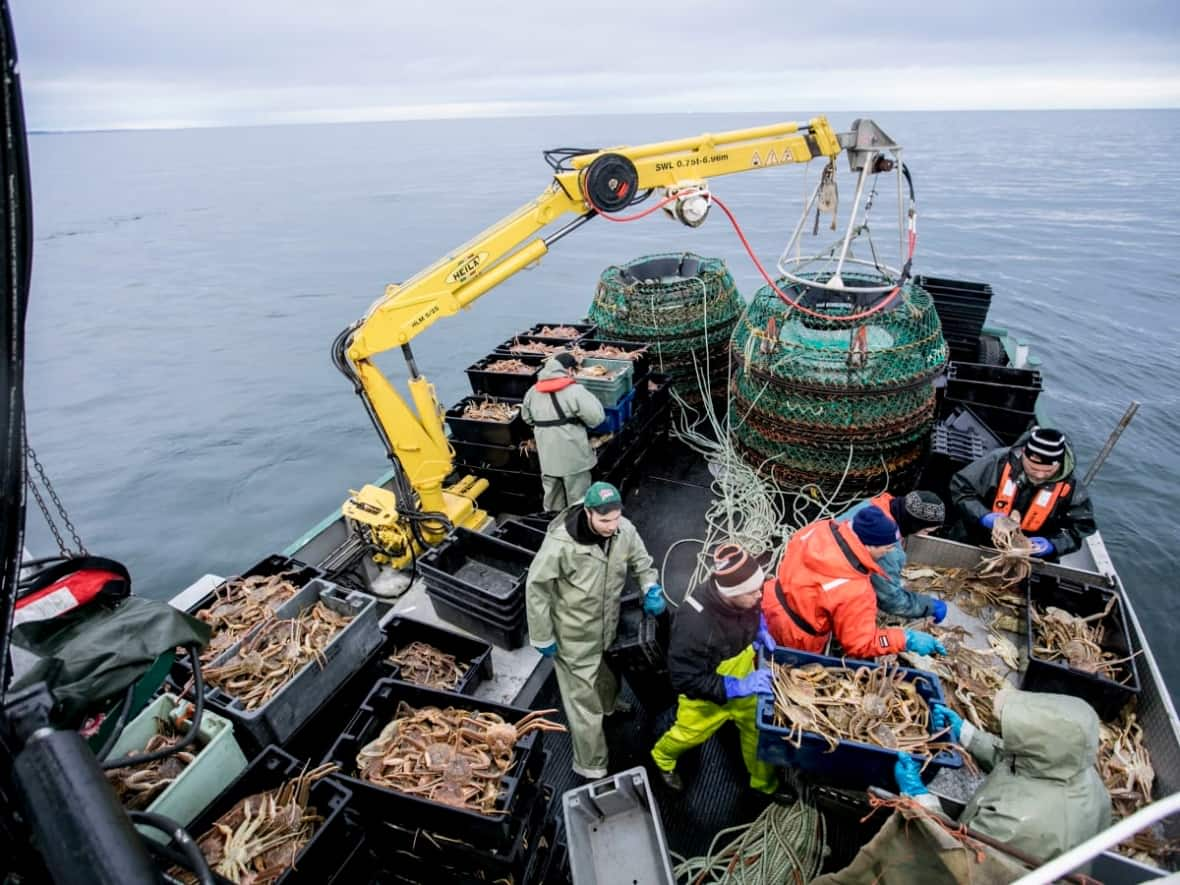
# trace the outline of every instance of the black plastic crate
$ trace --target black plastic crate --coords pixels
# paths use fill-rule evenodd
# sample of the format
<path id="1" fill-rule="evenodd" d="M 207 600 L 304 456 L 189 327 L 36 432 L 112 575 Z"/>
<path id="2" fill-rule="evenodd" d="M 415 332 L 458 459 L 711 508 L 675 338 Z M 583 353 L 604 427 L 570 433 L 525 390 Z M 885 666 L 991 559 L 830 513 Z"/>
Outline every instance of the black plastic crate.
<path id="1" fill-rule="evenodd" d="M 327 881 L 352 853 L 353 845 L 348 837 L 344 812 L 352 796 L 351 791 L 332 775 L 318 779 L 309 790 L 309 802 L 324 819 L 311 839 L 296 856 L 293 866 L 276 880 L 276 885 L 294 885 L 298 883 L 321 883 Z M 187 830 L 196 842 L 210 829 L 218 818 L 229 811 L 241 799 L 274 789 L 303 773 L 308 767 L 307 763 L 269 745 L 201 814 Z M 215 874 L 215 881 L 223 885 L 229 881 Z"/>
<path id="2" fill-rule="evenodd" d="M 356 757 L 363 747 L 376 738 L 396 713 L 399 703 L 403 702 L 416 709 L 432 706 L 442 708 L 450 707 L 495 713 L 510 723 L 516 723 L 532 711 L 411 685 L 393 680 L 380 680 L 374 686 L 360 710 L 332 747 L 324 761 L 335 761 L 342 767 L 338 779 L 353 792 L 353 803 L 359 816 L 370 822 L 383 821 L 409 828 L 416 828 L 467 840 L 470 844 L 489 849 L 504 845 L 511 832 L 523 786 L 535 781 L 544 762 L 543 731 L 528 732 L 516 743 L 513 769 L 502 779 L 496 813 L 487 815 L 382 787 L 357 777 Z"/>
<path id="3" fill-rule="evenodd" d="M 219 593 L 223 593 L 227 583 L 231 581 L 256 577 L 269 577 L 285 572 L 291 572 L 286 579 L 296 587 L 301 589 L 314 579 L 325 577 L 322 570 L 295 559 L 274 553 L 240 574 L 229 577 L 212 589 L 186 610 L 188 614 L 195 616 L 201 611 L 210 607 Z M 188 654 L 178 654 L 171 668 L 168 679 L 175 689 L 182 689 L 191 682 L 191 669 Z"/>
<path id="4" fill-rule="evenodd" d="M 1036 423 L 1036 414 L 1032 411 L 1017 410 L 988 405 L 974 401 L 962 401 L 947 393 L 946 401 L 955 405 L 967 405 L 988 430 L 1004 445 L 1012 445 Z"/>
<path id="5" fill-rule="evenodd" d="M 596 338 L 587 338 L 577 343 L 581 357 L 616 359 L 624 358 L 629 359 L 633 367 L 632 378 L 633 382 L 636 386 L 649 374 L 651 367 L 650 345 L 645 343 L 629 342 Z M 597 351 L 603 346 L 619 348 L 627 353 L 627 357 L 607 356 L 602 354 Z"/>
<path id="6" fill-rule="evenodd" d="M 957 401 L 978 403 L 982 405 L 1027 412 L 1033 412 L 1042 387 L 1040 371 L 975 363 L 949 362 L 946 369 L 946 386 L 947 396 Z"/>
<path id="7" fill-rule="evenodd" d="M 477 636 L 481 637 L 498 647 L 511 651 L 526 645 L 528 634 L 527 623 L 523 615 L 514 619 L 505 620 L 488 617 L 474 611 L 471 606 L 463 602 L 456 601 L 438 592 L 427 589 L 427 595 L 436 613 L 439 618 Z"/>
<path id="8" fill-rule="evenodd" d="M 513 399 L 521 399 L 534 384 L 544 359 L 538 356 L 522 355 L 506 357 L 502 354 L 492 354 L 478 361 L 466 370 L 473 393 L 480 396 L 489 396 Z M 528 374 L 488 370 L 490 364 L 514 358 L 533 368 Z"/>
<path id="9" fill-rule="evenodd" d="M 440 544 L 424 553 L 418 560 L 418 567 L 427 586 L 439 588 L 477 600 L 496 611 L 514 609 L 523 601 L 525 577 L 535 552 L 484 533 L 458 527 Z"/>
<path id="10" fill-rule="evenodd" d="M 1026 623 L 1029 657 L 1021 688 L 1025 690 L 1066 694 L 1081 698 L 1089 702 L 1104 721 L 1116 718 L 1124 706 L 1139 693 L 1140 685 L 1123 604 L 1117 593 L 1098 586 L 1072 582 L 1035 572 L 1028 581 Z M 1124 680 L 1117 681 L 1095 674 L 1073 669 L 1063 661 L 1048 661 L 1038 657 L 1035 651 L 1036 633 L 1031 613 L 1034 604 L 1042 607 L 1053 606 L 1082 617 L 1089 617 L 1103 611 L 1113 598 L 1113 608 L 1105 621 L 1105 635 L 1099 646 L 1124 662 L 1119 664 Z"/>
<path id="11" fill-rule="evenodd" d="M 578 339 L 566 340 L 528 335 L 516 335 L 499 344 L 495 349 L 495 353 L 510 357 L 517 357 L 523 355 L 531 355 L 540 357 L 543 362 L 557 353 L 566 350 L 570 350 L 578 345 Z"/>
<path id="12" fill-rule="evenodd" d="M 457 463 L 456 472 L 469 474 L 489 480 L 489 488 L 479 496 L 480 507 L 493 514 L 528 514 L 540 511 L 543 503 L 542 486 L 539 474 L 463 463 Z"/>
<path id="13" fill-rule="evenodd" d="M 489 882 L 524 884 L 537 852 L 538 842 L 544 837 L 546 812 L 552 797 L 552 790 L 539 783 L 526 783 L 521 786 L 521 794 L 508 836 L 503 845 L 492 848 L 481 848 L 468 844 L 465 838 L 440 834 L 382 822 L 368 828 L 369 842 L 378 868 L 384 874 L 393 870 L 409 880 L 429 885 L 440 882 L 479 885 Z"/>
<path id="14" fill-rule="evenodd" d="M 627 596 L 620 601 L 620 618 L 615 640 L 606 653 L 606 660 L 613 670 L 623 676 L 645 710 L 654 713 L 667 709 L 676 701 L 677 694 L 672 687 L 666 661 L 671 618 L 667 611 L 659 616 L 646 615 L 642 609 L 642 596 Z"/>
<path id="15" fill-rule="evenodd" d="M 551 323 L 538 323 L 520 333 L 519 337 L 527 337 L 557 343 L 580 343 L 583 339 L 595 335 L 597 331 L 597 325 L 582 323 L 553 322 Z M 545 334 L 544 330 L 547 326 L 550 329 L 562 326 L 577 329 L 577 335 L 568 338 Z"/>
<path id="16" fill-rule="evenodd" d="M 458 463 L 475 468 L 505 469 L 540 477 L 540 462 L 535 446 L 524 447 L 520 444 L 508 445 L 492 445 L 467 441 L 452 437 L 450 441 L 455 452 Z"/>
<path id="17" fill-rule="evenodd" d="M 519 402 L 503 398 L 470 396 L 462 399 L 459 403 L 447 410 L 445 420 L 454 439 L 490 445 L 514 446 L 531 436 L 531 430 L 520 415 Z M 517 408 L 511 420 L 503 422 L 480 420 L 464 417 L 463 412 L 468 404 L 477 404 L 484 401 L 500 402 Z"/>
<path id="18" fill-rule="evenodd" d="M 539 550 L 546 535 L 546 530 L 537 528 L 530 524 L 515 518 L 506 520 L 492 530 L 491 535 L 512 545 L 535 552 Z"/>
<path id="19" fill-rule="evenodd" d="M 382 650 L 382 659 L 415 641 L 425 642 L 446 654 L 452 655 L 460 662 L 468 665 L 468 669 L 452 691 L 459 694 L 471 694 L 478 685 L 494 677 L 490 645 L 477 639 L 455 633 L 444 628 L 398 615 L 382 628 L 388 638 Z M 397 665 L 389 663 L 393 678 L 402 679 Z"/>

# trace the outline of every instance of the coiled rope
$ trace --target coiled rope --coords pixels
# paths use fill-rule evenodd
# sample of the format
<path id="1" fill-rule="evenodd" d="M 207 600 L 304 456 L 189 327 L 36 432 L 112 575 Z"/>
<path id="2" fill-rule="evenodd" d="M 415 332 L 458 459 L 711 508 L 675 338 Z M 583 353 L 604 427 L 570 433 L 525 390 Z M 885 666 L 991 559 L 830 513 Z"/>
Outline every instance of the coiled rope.
<path id="1" fill-rule="evenodd" d="M 677 864 L 673 871 L 677 882 L 686 885 L 786 885 L 793 882 L 802 885 L 817 876 L 824 858 L 826 837 L 824 819 L 815 807 L 801 802 L 789 805 L 771 804 L 750 824 L 728 828 L 718 832 L 705 855 L 685 860 L 672 855 Z M 726 839 L 732 840 L 718 847 Z"/>

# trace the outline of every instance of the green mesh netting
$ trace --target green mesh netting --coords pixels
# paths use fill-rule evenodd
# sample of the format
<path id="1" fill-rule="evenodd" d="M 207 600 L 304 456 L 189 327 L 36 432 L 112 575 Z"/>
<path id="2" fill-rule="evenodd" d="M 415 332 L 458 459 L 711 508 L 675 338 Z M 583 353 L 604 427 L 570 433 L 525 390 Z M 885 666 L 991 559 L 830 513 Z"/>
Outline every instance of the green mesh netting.
<path id="1" fill-rule="evenodd" d="M 643 257 L 624 265 L 611 266 L 603 272 L 587 316 L 598 327 L 599 338 L 651 344 L 653 370 L 670 376 L 677 393 L 691 404 L 701 401 L 695 366 L 703 373 L 707 363 L 710 387 L 714 396 L 725 396 L 730 335 L 744 306 L 724 262 L 687 253 L 665 253 Z"/>
<path id="2" fill-rule="evenodd" d="M 735 445 L 750 464 L 784 488 L 796 489 L 813 483 L 830 495 L 842 481 L 841 497 L 876 493 L 885 488 L 907 492 L 915 480 L 934 417 L 935 393 L 932 382 L 947 359 L 947 349 L 931 296 L 909 283 L 890 306 L 858 321 L 840 321 L 829 317 L 865 312 L 867 299 L 836 295 L 781 279 L 776 285 L 793 300 L 824 316 L 812 316 L 787 306 L 769 286 L 762 287 L 735 328 L 731 344 L 732 368 L 730 419 Z M 843 274 L 844 283 L 852 287 L 882 286 L 886 281 L 873 275 Z"/>

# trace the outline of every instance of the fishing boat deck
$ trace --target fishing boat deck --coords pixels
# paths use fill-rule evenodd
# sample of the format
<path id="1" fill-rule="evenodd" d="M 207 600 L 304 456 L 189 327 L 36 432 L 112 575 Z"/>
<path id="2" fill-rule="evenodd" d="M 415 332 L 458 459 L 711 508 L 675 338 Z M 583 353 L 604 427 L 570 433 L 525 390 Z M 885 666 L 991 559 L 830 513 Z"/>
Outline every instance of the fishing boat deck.
<path id="1" fill-rule="evenodd" d="M 662 574 L 663 583 L 673 602 L 679 602 L 689 585 L 701 543 L 706 534 L 705 514 L 713 499 L 712 476 L 704 459 L 672 440 L 661 451 L 650 454 L 634 487 L 625 491 L 626 515 L 635 523 Z M 770 799 L 749 789 L 735 730 L 726 728 L 713 740 L 684 756 L 681 769 L 687 789 L 676 798 L 656 790 L 670 850 L 686 857 L 703 853 L 719 830 L 754 820 Z M 1037 569 L 1066 578 L 1117 588 L 1128 611 L 1143 684 L 1138 709 L 1157 774 L 1156 795 L 1166 795 L 1180 788 L 1180 724 L 1134 613 L 1099 536 L 1092 537 L 1085 548 L 1061 564 L 1040 564 Z M 527 645 L 511 651 L 493 647 L 494 677 L 478 686 L 476 696 L 521 707 L 561 709 L 552 665 Z M 881 814 L 864 824 L 864 795 L 796 781 L 825 813 L 831 850 L 824 869 L 840 869 L 884 821 Z M 610 718 L 606 730 L 613 772 L 648 763 L 650 747 L 670 722 L 671 711 L 656 714 L 637 705 L 634 715 Z M 910 564 L 970 568 L 979 563 L 979 548 L 940 539 L 914 536 L 907 541 Z M 332 515 L 285 552 L 313 565 L 334 559 L 348 539 L 342 518 Z M 572 753 L 568 735 L 551 734 L 546 744 L 549 753 L 542 779 L 554 789 L 553 812 L 560 819 L 560 794 L 580 782 L 570 768 Z M 419 577 L 401 596 L 382 603 L 386 620 L 401 614 L 463 632 L 437 616 Z M 1107 853 L 1096 864 L 1094 872 L 1109 882 L 1138 882 L 1159 874 L 1157 870 Z M 955 806 L 968 796 L 976 783 L 961 771 L 941 771 L 931 789 Z M 173 600 L 182 609 L 204 594 L 220 579 L 209 574 Z M 359 699 L 356 690 L 342 692 L 336 702 L 343 716 Z M 304 736 L 304 746 L 320 748 L 328 735 Z M 951 619 L 970 623 L 972 618 L 952 606 Z M 1012 641 L 1021 648 L 1021 637 L 1011 633 Z M 552 717 L 563 722 L 563 712 Z"/>

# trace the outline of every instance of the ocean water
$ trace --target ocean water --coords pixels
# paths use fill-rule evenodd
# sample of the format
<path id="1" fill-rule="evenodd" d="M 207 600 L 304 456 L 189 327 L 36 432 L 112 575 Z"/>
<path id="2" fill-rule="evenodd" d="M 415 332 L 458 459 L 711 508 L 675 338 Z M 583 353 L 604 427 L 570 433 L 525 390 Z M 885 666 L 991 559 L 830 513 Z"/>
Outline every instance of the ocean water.
<path id="1" fill-rule="evenodd" d="M 30 439 L 90 551 L 126 561 L 140 593 L 166 598 L 207 572 L 229 574 L 281 549 L 385 468 L 384 454 L 362 407 L 328 359 L 331 340 L 393 282 L 403 280 L 540 192 L 551 179 L 542 148 L 637 143 L 812 115 L 810 113 L 545 118 L 34 135 L 30 138 L 37 239 L 28 328 L 27 396 Z M 1015 328 L 1043 361 L 1047 402 L 1088 466 L 1132 398 L 1143 407 L 1092 487 L 1099 523 L 1166 675 L 1180 686 L 1180 654 L 1171 632 L 1180 608 L 1177 543 L 1180 538 L 1180 343 L 1180 182 L 1171 153 L 1180 136 L 1180 111 L 869 114 L 901 145 L 914 176 L 920 217 L 915 272 L 991 282 L 995 290 L 990 322 Z M 747 298 L 762 282 L 721 213 L 695 232 L 655 216 L 630 225 L 591 223 L 556 245 L 546 260 L 415 339 L 414 353 L 445 404 L 468 391 L 463 369 L 524 325 L 582 316 L 604 267 L 655 251 L 688 249 L 725 258 Z M 715 179 L 713 189 L 733 209 L 759 256 L 771 269 L 800 212 L 805 179 L 799 166 Z M 42 553 L 56 549 L 40 515 L 30 501 L 28 544 Z M 378 361 L 400 378 L 400 355 Z M 892 192 L 879 196 L 877 213 L 892 211 Z M 857 114 L 830 117 L 843 129 Z M 878 242 L 892 257 L 895 240 Z"/>

